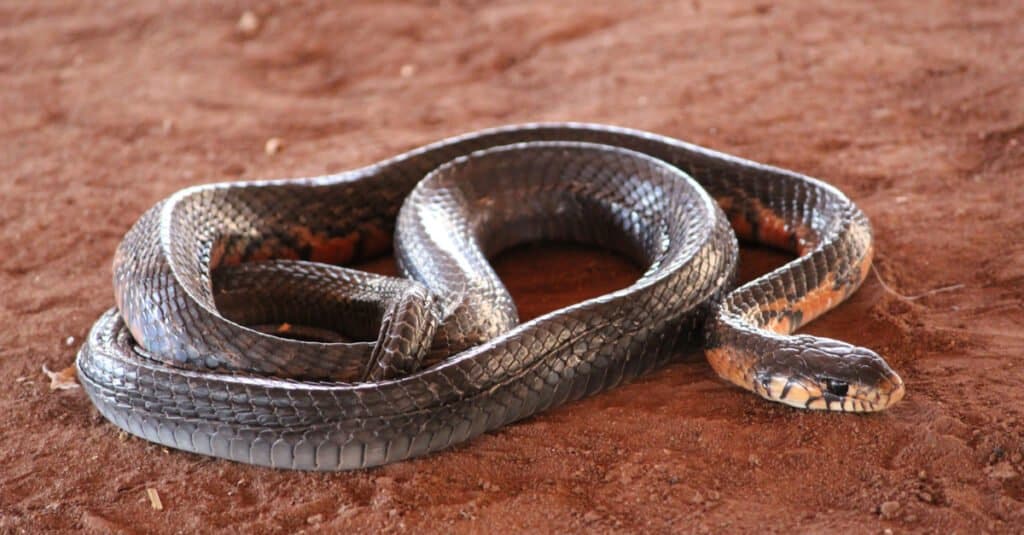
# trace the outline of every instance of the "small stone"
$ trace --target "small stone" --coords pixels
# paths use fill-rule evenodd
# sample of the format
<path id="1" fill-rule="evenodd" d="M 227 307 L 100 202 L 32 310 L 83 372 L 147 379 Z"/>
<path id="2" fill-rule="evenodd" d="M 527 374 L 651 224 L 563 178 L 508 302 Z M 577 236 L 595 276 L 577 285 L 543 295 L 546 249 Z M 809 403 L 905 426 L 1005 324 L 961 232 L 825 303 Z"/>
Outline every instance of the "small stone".
<path id="1" fill-rule="evenodd" d="M 927 474 L 925 470 L 922 470 L 918 472 L 918 479 L 922 480 L 922 481 L 927 479 Z"/>
<path id="2" fill-rule="evenodd" d="M 760 466 L 761 463 L 759 458 L 756 455 L 752 454 L 748 457 L 748 461 L 750 465 L 755 466 Z"/>
<path id="3" fill-rule="evenodd" d="M 69 347 L 75 344 L 75 338 L 72 336 L 68 336 L 65 341 L 65 345 Z"/>
<path id="4" fill-rule="evenodd" d="M 923 491 L 918 493 L 918 497 L 922 502 L 927 503 L 932 503 L 933 499 L 932 495 L 929 493 Z"/>
<path id="5" fill-rule="evenodd" d="M 253 12 L 249 10 L 245 10 L 237 21 L 237 29 L 239 33 L 245 36 L 253 36 L 259 31 L 261 24 L 259 17 Z"/>
<path id="6" fill-rule="evenodd" d="M 915 523 L 918 519 L 916 515 L 914 514 L 909 514 L 904 517 L 905 522 L 910 523 Z"/>
<path id="7" fill-rule="evenodd" d="M 313 525 L 321 523 L 324 519 L 323 514 L 318 514 L 310 515 L 306 520 L 307 524 Z"/>
<path id="8" fill-rule="evenodd" d="M 1011 479 L 1018 476 L 1018 474 L 1012 465 L 1007 461 L 1001 461 L 987 468 L 986 471 L 990 478 L 1002 480 Z"/>
<path id="9" fill-rule="evenodd" d="M 893 113 L 891 109 L 885 108 L 879 108 L 872 111 L 872 117 L 879 120 L 886 119 L 892 117 Z"/>
<path id="10" fill-rule="evenodd" d="M 101 533 L 119 533 L 128 531 L 125 527 L 115 523 L 95 513 L 86 510 L 81 516 L 81 521 L 84 527 L 90 530 Z"/>
<path id="11" fill-rule="evenodd" d="M 891 519 L 895 514 L 900 509 L 901 505 L 898 501 L 887 501 L 882 503 L 879 507 L 879 512 L 883 519 Z"/>
<path id="12" fill-rule="evenodd" d="M 274 155 L 282 149 L 283 143 L 282 139 L 274 137 L 267 140 L 264 147 L 266 155 Z"/>
<path id="13" fill-rule="evenodd" d="M 416 69 L 415 65 L 411 64 L 403 64 L 400 69 L 400 77 L 407 78 L 411 77 L 416 74 Z"/>
<path id="14" fill-rule="evenodd" d="M 704 497 L 700 491 L 694 491 L 694 494 L 690 497 L 689 501 L 691 504 L 698 505 L 702 504 L 704 501 Z"/>
<path id="15" fill-rule="evenodd" d="M 601 515 L 594 511 L 589 511 L 584 514 L 583 518 L 584 522 L 588 523 L 592 523 L 597 521 L 601 519 Z"/>

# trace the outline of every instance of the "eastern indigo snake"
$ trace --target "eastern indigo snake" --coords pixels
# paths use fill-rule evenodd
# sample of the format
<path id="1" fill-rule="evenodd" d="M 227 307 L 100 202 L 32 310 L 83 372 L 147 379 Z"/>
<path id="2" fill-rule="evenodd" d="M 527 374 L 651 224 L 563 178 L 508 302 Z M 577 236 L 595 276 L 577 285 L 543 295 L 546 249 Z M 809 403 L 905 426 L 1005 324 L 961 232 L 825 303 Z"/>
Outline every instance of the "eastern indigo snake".
<path id="1" fill-rule="evenodd" d="M 333 470 L 374 466 L 436 451 L 562 403 L 602 391 L 669 361 L 687 344 L 702 345 L 713 368 L 721 377 L 766 398 L 802 408 L 847 411 L 880 411 L 903 398 L 903 382 L 876 353 L 844 342 L 790 333 L 848 297 L 864 279 L 872 259 L 872 235 L 866 216 L 841 192 L 818 180 L 653 134 L 607 126 L 566 123 L 511 126 L 454 137 L 354 171 L 314 178 L 202 185 L 180 191 L 147 211 L 127 234 L 114 256 L 116 306 L 97 321 L 76 360 L 80 379 L 100 412 L 122 429 L 164 445 L 239 461 L 282 468 Z M 519 323 L 513 301 L 486 259 L 511 246 L 537 240 L 571 240 L 616 250 L 646 269 L 632 286 Z M 738 237 L 795 253 L 797 259 L 734 290 Z M 393 249 L 404 278 L 384 277 L 339 266 L 386 254 Z"/>

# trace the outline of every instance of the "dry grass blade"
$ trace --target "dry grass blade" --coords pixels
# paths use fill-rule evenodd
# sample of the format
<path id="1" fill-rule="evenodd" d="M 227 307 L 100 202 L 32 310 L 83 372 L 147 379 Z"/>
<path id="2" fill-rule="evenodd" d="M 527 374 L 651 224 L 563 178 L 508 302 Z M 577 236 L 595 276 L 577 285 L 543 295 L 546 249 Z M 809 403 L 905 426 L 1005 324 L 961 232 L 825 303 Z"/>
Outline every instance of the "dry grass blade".
<path id="1" fill-rule="evenodd" d="M 42 370 L 50 380 L 50 390 L 62 390 L 75 389 L 80 387 L 77 381 L 76 370 L 74 365 L 65 368 L 57 372 L 51 371 L 44 363 Z"/>

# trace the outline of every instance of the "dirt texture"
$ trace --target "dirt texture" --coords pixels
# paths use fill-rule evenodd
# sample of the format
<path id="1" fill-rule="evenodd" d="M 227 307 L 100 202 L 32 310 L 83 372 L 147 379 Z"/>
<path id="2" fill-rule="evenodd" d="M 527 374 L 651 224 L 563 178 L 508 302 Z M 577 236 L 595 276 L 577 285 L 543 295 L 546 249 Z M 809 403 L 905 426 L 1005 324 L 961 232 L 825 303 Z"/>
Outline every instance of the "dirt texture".
<path id="1" fill-rule="evenodd" d="M 1024 532 L 1024 214 L 1024 4 L 1016 0 L 787 1 L 554 2 L 98 2 L 0 2 L 0 390 L 0 533 L 87 530 L 104 533 L 401 531 L 484 532 L 497 531 L 764 532 Z M 851 300 L 805 330 L 875 348 L 904 376 L 909 392 L 903 403 L 883 414 L 858 416 L 802 412 L 767 402 L 718 380 L 699 354 L 604 394 L 545 413 L 431 457 L 366 471 L 332 474 L 273 471 L 165 449 L 125 435 L 100 417 L 81 389 L 51 390 L 41 367 L 59 371 L 69 366 L 92 322 L 112 303 L 110 264 L 115 246 L 134 220 L 157 200 L 184 186 L 213 181 L 315 175 L 356 167 L 442 137 L 483 127 L 542 119 L 605 122 L 659 132 L 823 178 L 842 189 L 869 214 L 876 232 L 877 270 Z M 588 248 L 551 245 L 520 248 L 495 260 L 526 318 L 631 283 L 639 271 L 620 258 Z M 746 249 L 743 260 L 746 278 L 786 260 L 776 253 Z"/>

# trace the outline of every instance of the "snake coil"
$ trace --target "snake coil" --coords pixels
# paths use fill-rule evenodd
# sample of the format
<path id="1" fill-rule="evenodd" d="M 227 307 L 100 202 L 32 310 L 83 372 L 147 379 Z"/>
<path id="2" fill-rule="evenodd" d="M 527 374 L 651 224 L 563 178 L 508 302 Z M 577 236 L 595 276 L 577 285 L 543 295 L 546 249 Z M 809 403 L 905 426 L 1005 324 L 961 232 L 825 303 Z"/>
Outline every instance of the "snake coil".
<path id="1" fill-rule="evenodd" d="M 849 296 L 863 282 L 872 258 L 872 234 L 865 215 L 838 190 L 817 180 L 654 134 L 608 126 L 567 123 L 508 126 L 450 138 L 363 168 L 325 177 L 202 185 L 182 190 L 148 210 L 125 236 L 114 257 L 116 307 L 99 318 L 77 358 L 79 378 L 99 411 L 116 425 L 147 440 L 198 453 L 278 468 L 337 470 L 379 465 L 433 452 L 568 401 L 599 392 L 668 362 L 684 344 L 700 344 L 718 375 L 765 398 L 808 409 L 876 412 L 901 400 L 904 383 L 875 352 L 838 341 L 791 333 Z M 553 239 L 588 243 L 619 251 L 645 268 L 632 286 L 519 323 L 513 301 L 486 259 L 518 243 Z M 795 253 L 797 259 L 734 290 L 738 237 Z M 393 251 L 404 278 L 391 278 L 340 267 Z"/>

